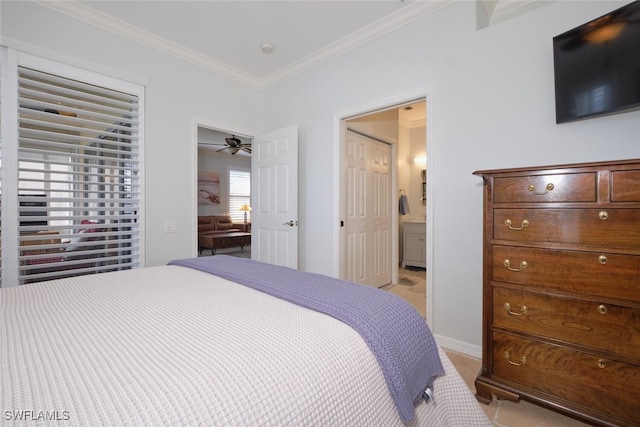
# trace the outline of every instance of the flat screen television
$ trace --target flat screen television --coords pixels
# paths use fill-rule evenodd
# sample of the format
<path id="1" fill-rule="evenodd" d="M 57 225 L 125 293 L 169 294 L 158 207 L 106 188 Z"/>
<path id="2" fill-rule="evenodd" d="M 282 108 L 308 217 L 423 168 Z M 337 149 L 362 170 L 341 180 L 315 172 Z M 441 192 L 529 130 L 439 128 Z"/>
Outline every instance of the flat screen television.
<path id="1" fill-rule="evenodd" d="M 634 1 L 614 11 L 557 36 L 553 38 L 555 92 L 556 122 L 560 123 L 640 109 L 640 1 Z"/>

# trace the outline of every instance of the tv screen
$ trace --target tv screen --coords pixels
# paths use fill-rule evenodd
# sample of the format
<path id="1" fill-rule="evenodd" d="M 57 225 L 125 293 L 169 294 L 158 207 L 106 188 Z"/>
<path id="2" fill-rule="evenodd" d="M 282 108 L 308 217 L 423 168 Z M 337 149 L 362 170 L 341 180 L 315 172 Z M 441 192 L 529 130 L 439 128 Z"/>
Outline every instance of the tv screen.
<path id="1" fill-rule="evenodd" d="M 556 122 L 561 123 L 625 111 L 640 108 L 640 1 L 635 1 L 614 11 L 553 38 L 555 90 Z"/>

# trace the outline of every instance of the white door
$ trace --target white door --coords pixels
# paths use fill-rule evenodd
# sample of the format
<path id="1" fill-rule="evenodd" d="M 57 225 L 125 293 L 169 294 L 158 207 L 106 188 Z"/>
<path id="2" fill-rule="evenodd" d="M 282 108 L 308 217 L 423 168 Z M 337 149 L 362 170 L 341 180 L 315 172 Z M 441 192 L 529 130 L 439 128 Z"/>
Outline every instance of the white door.
<path id="1" fill-rule="evenodd" d="M 391 282 L 391 227 L 390 196 L 391 180 L 390 171 L 391 149 L 389 145 L 347 130 L 345 149 L 346 147 L 345 237 L 346 279 L 352 281 L 376 287 L 381 287 Z"/>
<path id="2" fill-rule="evenodd" d="M 255 137 L 252 143 L 252 236 L 251 254 L 252 259 L 296 269 L 298 268 L 298 128 L 295 125 Z"/>

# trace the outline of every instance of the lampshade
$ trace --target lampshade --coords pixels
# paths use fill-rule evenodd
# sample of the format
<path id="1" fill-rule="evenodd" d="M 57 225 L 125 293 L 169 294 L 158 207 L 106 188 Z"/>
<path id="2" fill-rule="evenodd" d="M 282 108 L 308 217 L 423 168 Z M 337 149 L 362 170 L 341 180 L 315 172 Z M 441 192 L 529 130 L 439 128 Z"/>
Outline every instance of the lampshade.
<path id="1" fill-rule="evenodd" d="M 243 204 L 239 209 L 239 210 L 247 212 L 252 210 L 250 206 L 247 204 Z"/>

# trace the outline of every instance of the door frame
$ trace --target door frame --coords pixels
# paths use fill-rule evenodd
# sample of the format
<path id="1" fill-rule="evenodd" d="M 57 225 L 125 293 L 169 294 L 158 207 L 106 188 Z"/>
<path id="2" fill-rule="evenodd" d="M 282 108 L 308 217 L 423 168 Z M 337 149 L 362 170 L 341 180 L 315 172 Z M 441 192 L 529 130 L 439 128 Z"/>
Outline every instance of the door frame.
<path id="1" fill-rule="evenodd" d="M 428 202 L 426 206 L 426 265 L 426 321 L 433 330 L 433 309 L 435 305 L 434 296 L 434 252 L 433 247 L 434 219 L 433 198 L 435 183 L 436 145 L 433 120 L 435 107 L 432 87 L 423 87 L 388 97 L 374 100 L 366 104 L 357 105 L 335 112 L 333 118 L 334 163 L 337 167 L 333 179 L 334 194 L 338 195 L 338 199 L 334 206 L 334 223 L 338 225 L 334 230 L 333 241 L 338 242 L 338 250 L 334 251 L 332 263 L 334 267 L 333 273 L 335 277 L 343 278 L 344 227 L 341 226 L 345 213 L 344 198 L 345 135 L 346 129 L 345 123 L 347 119 L 389 109 L 418 100 L 424 99 L 426 103 L 426 134 L 427 176 L 426 195 Z M 397 194 L 398 188 L 397 173 L 392 179 L 392 194 Z M 396 230 L 391 243 L 397 249 L 399 242 L 399 234 Z M 395 273 L 391 275 L 397 279 L 398 266 L 396 262 L 394 266 Z"/>

